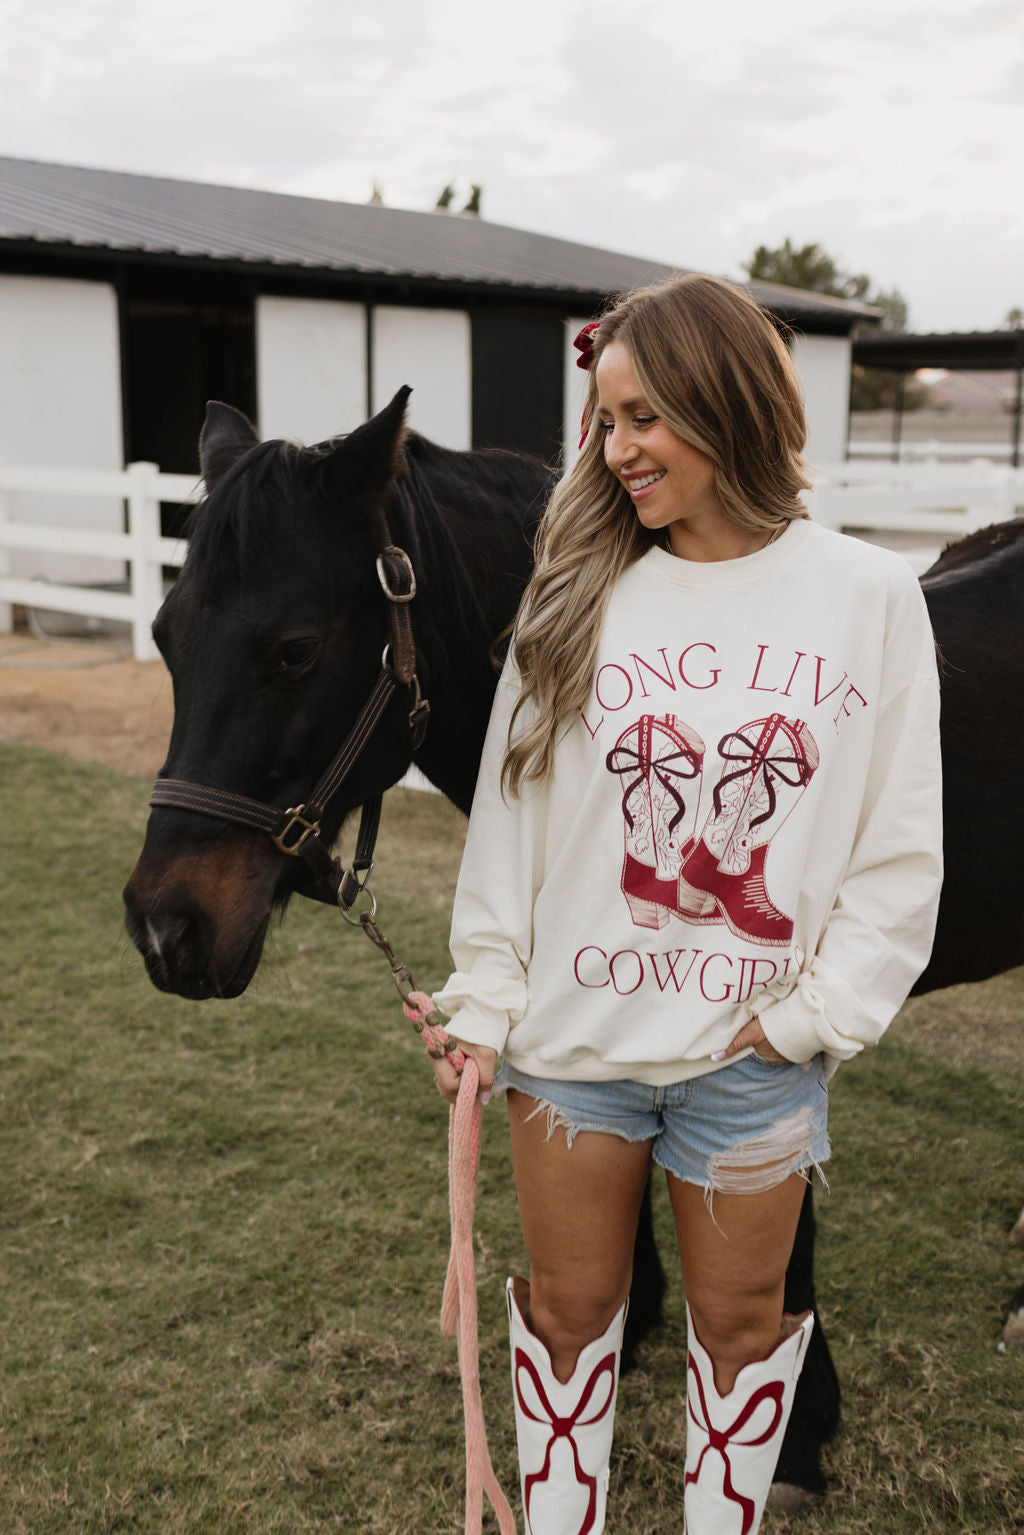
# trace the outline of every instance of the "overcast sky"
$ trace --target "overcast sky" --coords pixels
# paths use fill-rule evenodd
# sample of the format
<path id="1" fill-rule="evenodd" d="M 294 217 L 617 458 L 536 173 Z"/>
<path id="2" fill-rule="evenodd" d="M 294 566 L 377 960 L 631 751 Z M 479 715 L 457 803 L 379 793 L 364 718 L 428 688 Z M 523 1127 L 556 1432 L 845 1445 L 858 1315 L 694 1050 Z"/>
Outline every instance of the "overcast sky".
<path id="1" fill-rule="evenodd" d="M 915 330 L 995 328 L 1011 306 L 1024 306 L 1024 10 L 1021 0 L 703 0 L 662 0 L 642 8 L 617 0 L 290 0 L 0 0 L 0 154 L 242 185 L 363 203 L 377 182 L 390 206 L 429 209 L 446 182 L 483 184 L 486 219 L 736 277 L 757 244 L 818 241 L 845 267 L 903 291 Z"/>

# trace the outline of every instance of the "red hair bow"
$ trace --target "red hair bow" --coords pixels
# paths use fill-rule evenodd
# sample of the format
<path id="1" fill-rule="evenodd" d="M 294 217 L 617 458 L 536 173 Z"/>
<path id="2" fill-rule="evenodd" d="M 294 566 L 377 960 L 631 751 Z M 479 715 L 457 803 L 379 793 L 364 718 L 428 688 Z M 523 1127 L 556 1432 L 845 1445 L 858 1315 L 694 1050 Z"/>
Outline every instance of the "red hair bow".
<path id="1" fill-rule="evenodd" d="M 577 367 L 589 371 L 593 363 L 594 337 L 601 323 L 597 321 L 585 325 L 573 340 L 573 345 L 581 354 L 577 359 Z M 588 412 L 585 408 L 581 421 L 581 436 L 578 448 L 582 449 L 588 434 L 590 423 Z"/>
<path id="2" fill-rule="evenodd" d="M 600 321 L 590 323 L 583 327 L 574 339 L 573 346 L 582 354 L 577 360 L 577 367 L 589 371 L 593 361 L 594 344 L 593 339 L 595 334 L 599 328 Z"/>

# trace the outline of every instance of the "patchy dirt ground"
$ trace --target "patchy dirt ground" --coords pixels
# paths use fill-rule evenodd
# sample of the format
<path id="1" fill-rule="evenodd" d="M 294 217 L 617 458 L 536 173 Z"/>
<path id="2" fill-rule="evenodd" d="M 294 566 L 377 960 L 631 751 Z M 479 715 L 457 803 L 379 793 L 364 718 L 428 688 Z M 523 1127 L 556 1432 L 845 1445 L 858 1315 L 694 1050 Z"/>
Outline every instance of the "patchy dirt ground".
<path id="1" fill-rule="evenodd" d="M 170 678 L 162 662 L 135 662 L 113 648 L 95 641 L 44 643 L 20 634 L 1 634 L 0 639 L 0 740 L 35 746 L 78 759 L 95 761 L 116 769 L 153 778 L 165 757 L 172 715 Z"/>

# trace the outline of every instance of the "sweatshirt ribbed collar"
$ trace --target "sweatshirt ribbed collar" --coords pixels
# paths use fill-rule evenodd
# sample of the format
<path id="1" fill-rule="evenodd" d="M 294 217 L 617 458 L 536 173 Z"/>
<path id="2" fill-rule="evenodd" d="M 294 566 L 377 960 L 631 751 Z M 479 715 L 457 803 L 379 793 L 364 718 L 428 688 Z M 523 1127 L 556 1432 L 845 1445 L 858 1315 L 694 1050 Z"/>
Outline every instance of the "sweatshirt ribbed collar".
<path id="1" fill-rule="evenodd" d="M 778 569 L 795 555 L 810 535 L 813 524 L 807 519 L 798 519 L 791 522 L 776 540 L 752 554 L 729 560 L 702 562 L 683 559 L 660 547 L 653 547 L 642 557 L 640 564 L 650 572 L 672 584 L 691 589 L 718 589 L 749 584 L 759 580 Z"/>

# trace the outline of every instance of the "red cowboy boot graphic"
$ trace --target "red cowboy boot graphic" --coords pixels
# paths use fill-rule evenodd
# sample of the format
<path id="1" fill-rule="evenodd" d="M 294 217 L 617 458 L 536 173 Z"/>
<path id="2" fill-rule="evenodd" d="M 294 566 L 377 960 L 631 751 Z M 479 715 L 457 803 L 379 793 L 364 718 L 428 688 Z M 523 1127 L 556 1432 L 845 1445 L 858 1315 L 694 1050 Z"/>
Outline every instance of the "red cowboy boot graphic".
<path id="1" fill-rule="evenodd" d="M 805 722 L 776 715 L 753 721 L 721 739 L 718 749 L 726 768 L 714 790 L 712 810 L 700 836 L 680 868 L 677 910 L 688 920 L 704 920 L 711 899 L 735 935 L 767 946 L 787 946 L 792 936 L 793 920 L 777 907 L 768 894 L 764 873 L 769 843 L 792 808 L 792 799 L 805 789 L 820 761 L 816 744 Z M 780 794 L 791 801 L 780 808 Z M 773 829 L 768 826 L 782 807 Z"/>
<path id="2" fill-rule="evenodd" d="M 606 759 L 607 768 L 620 776 L 623 788 L 622 807 L 625 824 L 625 850 L 621 885 L 635 926 L 662 928 L 676 905 L 678 876 L 682 861 L 691 850 L 697 821 L 704 742 L 690 726 L 673 716 L 658 718 L 646 714 L 624 732 Z M 714 921 L 715 909 L 713 900 L 708 911 Z"/>

